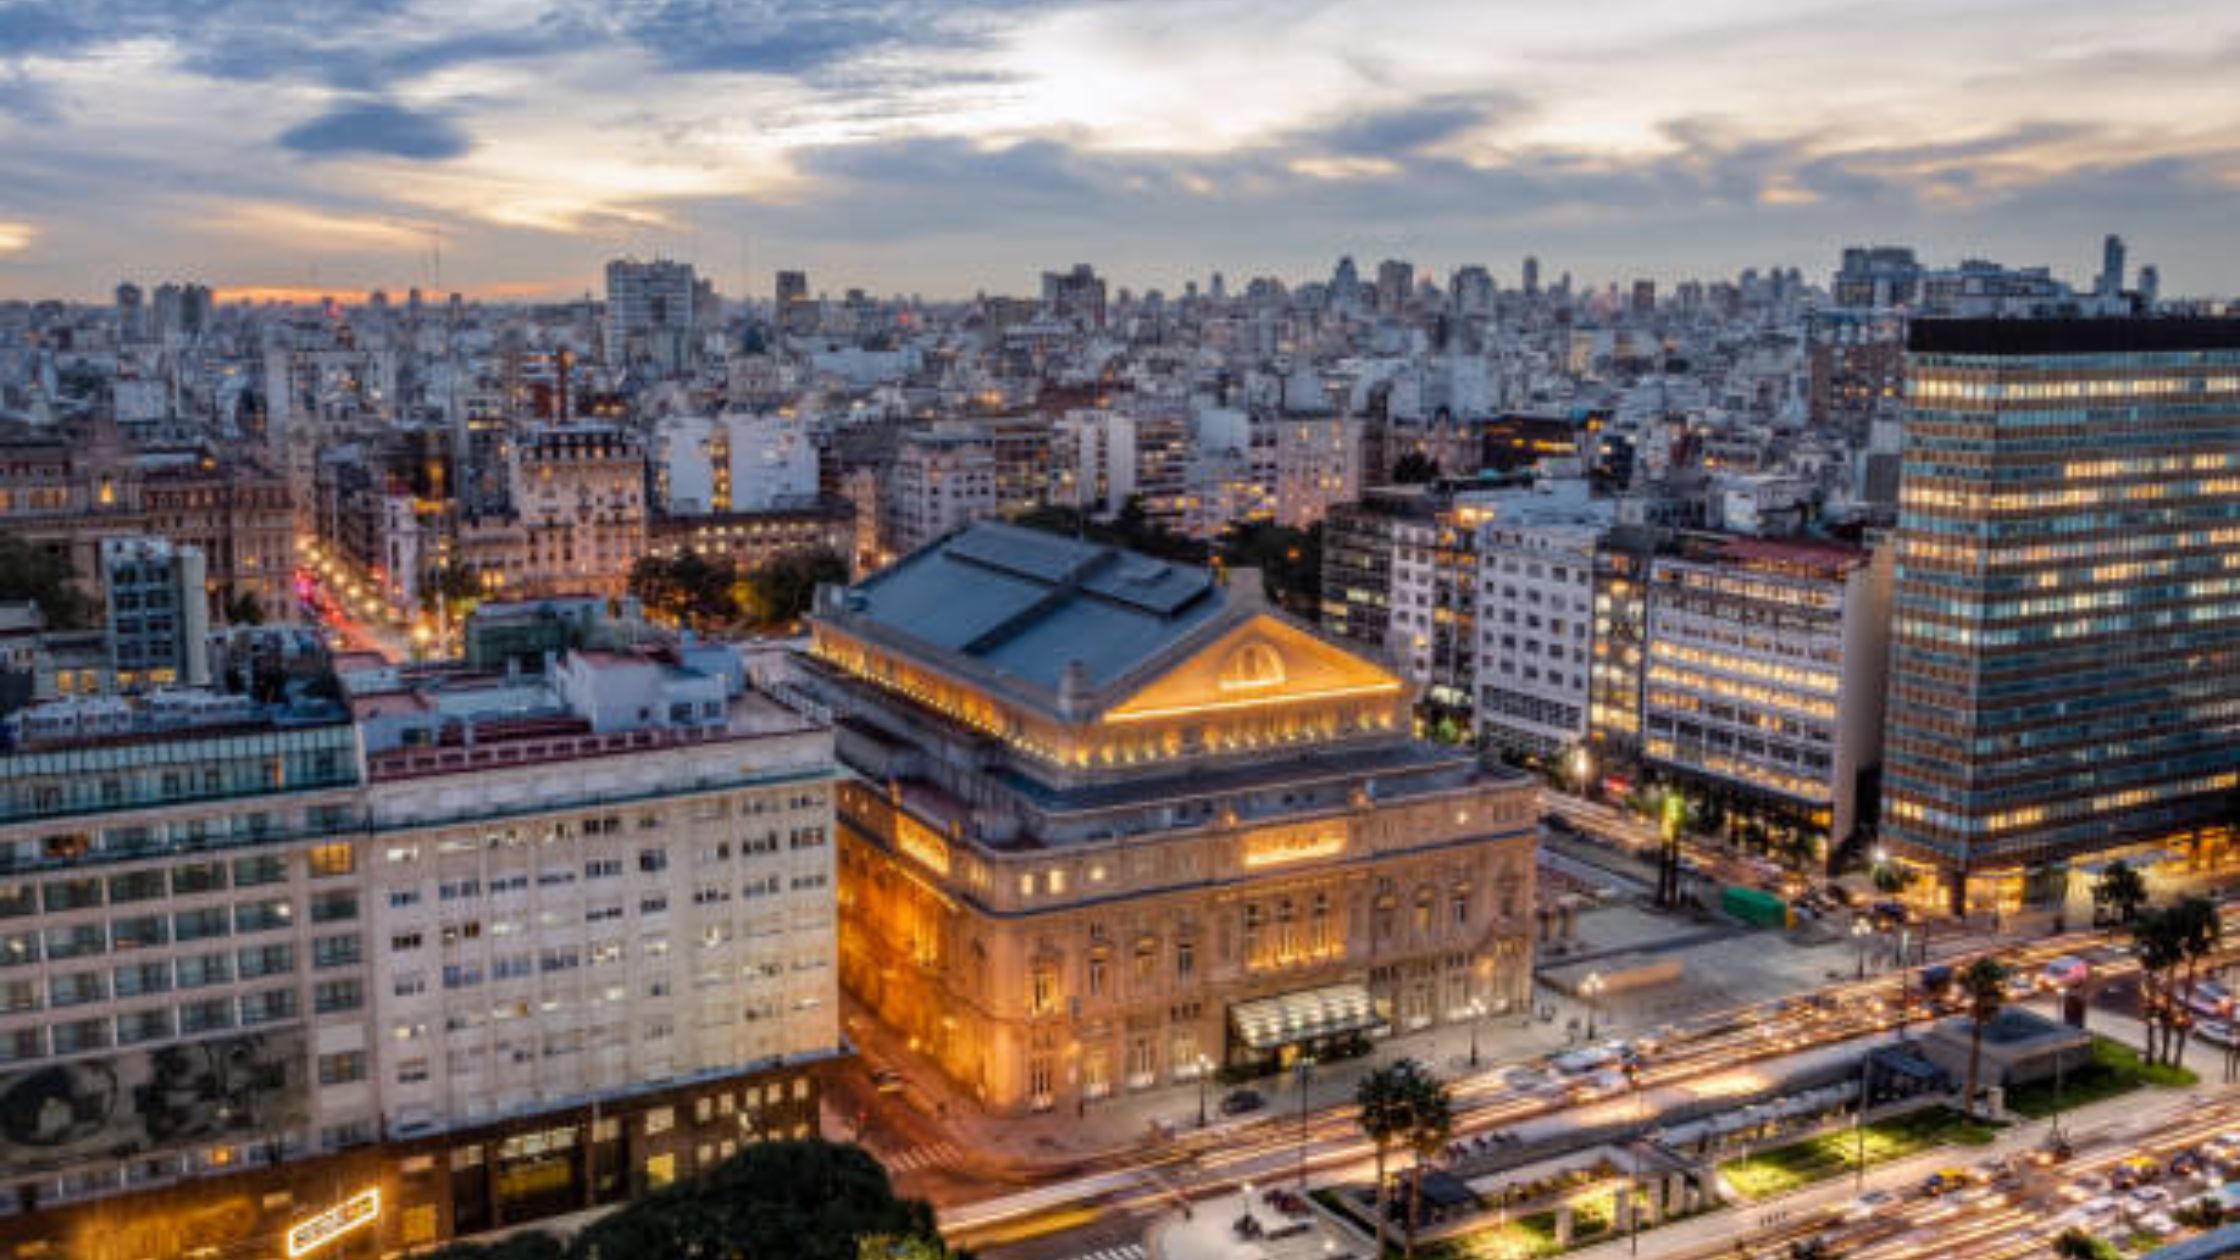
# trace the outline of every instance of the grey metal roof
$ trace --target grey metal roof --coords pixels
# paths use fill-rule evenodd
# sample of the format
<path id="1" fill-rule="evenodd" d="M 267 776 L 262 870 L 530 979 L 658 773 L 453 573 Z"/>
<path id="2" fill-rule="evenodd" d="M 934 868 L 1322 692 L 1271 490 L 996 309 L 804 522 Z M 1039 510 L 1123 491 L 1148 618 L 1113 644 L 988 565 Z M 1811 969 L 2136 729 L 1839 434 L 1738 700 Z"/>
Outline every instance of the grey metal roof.
<path id="1" fill-rule="evenodd" d="M 1208 571 L 1054 534 L 995 523 L 981 523 L 919 551 L 854 588 L 844 620 L 875 626 L 882 634 L 964 656 L 992 677 L 1009 677 L 1055 692 L 1070 661 L 1080 661 L 1089 688 L 1104 687 L 1219 618 L 1230 602 Z"/>

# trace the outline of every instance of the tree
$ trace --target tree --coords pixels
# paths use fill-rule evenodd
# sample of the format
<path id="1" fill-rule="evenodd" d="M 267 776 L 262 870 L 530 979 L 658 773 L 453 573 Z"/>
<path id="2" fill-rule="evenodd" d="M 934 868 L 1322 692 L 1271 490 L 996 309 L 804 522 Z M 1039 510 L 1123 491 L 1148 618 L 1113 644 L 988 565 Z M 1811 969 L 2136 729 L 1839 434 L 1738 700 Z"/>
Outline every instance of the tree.
<path id="1" fill-rule="evenodd" d="M 2191 1002 L 2200 962 L 2215 952 L 2221 941 L 2221 918 L 2214 903 L 2203 897 L 2190 896 L 2171 907 L 2168 913 L 2173 922 L 2172 930 L 2183 963 L 2182 1000 L 2177 1003 L 2179 1018 L 2176 1024 L 2174 1051 L 2169 1061 L 2175 1066 L 2182 1065 L 2190 1023 Z"/>
<path id="2" fill-rule="evenodd" d="M 627 589 L 651 612 L 673 623 L 697 628 L 730 623 L 739 613 L 734 589 L 738 577 L 728 556 L 712 560 L 688 550 L 672 558 L 655 555 L 642 555 L 632 568 Z"/>
<path id="3" fill-rule="evenodd" d="M 31 545 L 11 533 L 0 533 L 0 602 L 30 601 L 38 605 L 50 629 L 77 629 L 92 625 L 95 607 L 76 587 L 67 560 Z"/>
<path id="4" fill-rule="evenodd" d="M 223 615 L 228 624 L 240 626 L 258 626 L 264 623 L 264 612 L 261 602 L 253 591 L 234 591 L 229 588 L 223 607 Z"/>
<path id="5" fill-rule="evenodd" d="M 2185 958 L 2184 924 L 2168 910 L 2149 907 L 2141 910 L 2131 924 L 2135 955 L 2141 969 L 2141 1001 L 2146 1040 L 2142 1053 L 2148 1063 L 2161 1062 L 2168 1053 L 2167 1045 L 2180 1017 L 2170 991 L 2169 975 Z"/>
<path id="6" fill-rule="evenodd" d="M 1976 1115 L 1982 1038 L 1985 1025 L 1998 1014 L 2005 1002 L 2008 971 L 2004 965 L 1991 957 L 1981 957 L 1969 964 L 1959 976 L 1959 987 L 1970 1016 L 1970 1049 L 1964 1105 L 1964 1113 L 1972 1118 Z"/>
<path id="7" fill-rule="evenodd" d="M 1437 1156 L 1451 1139 L 1453 1126 L 1452 1096 L 1449 1086 L 1426 1072 L 1410 1073 L 1406 1088 L 1410 1121 L 1405 1141 L 1413 1157 L 1411 1172 L 1409 1209 L 1404 1236 L 1404 1254 L 1412 1260 L 1416 1238 L 1419 1229 L 1423 1178 L 1426 1161 Z"/>
<path id="8" fill-rule="evenodd" d="M 1385 1067 L 1375 1069 L 1361 1078 L 1356 1088 L 1357 1123 L 1373 1147 L 1375 1162 L 1375 1216 L 1378 1254 L 1384 1254 L 1389 1207 L 1388 1160 L 1393 1149 L 1405 1140 L 1412 1119 L 1408 1096 L 1408 1079 L 1419 1070 L 1411 1059 L 1405 1058 Z"/>
<path id="9" fill-rule="evenodd" d="M 809 611 L 817 585 L 846 583 L 850 574 L 846 560 L 827 548 L 793 550 L 746 574 L 740 585 L 740 606 L 748 618 L 761 626 L 774 627 L 793 624 Z"/>
<path id="10" fill-rule="evenodd" d="M 1394 484 L 1404 485 L 1429 483 L 1437 480 L 1441 472 L 1439 462 L 1420 452 L 1412 451 L 1404 454 L 1396 463 L 1390 476 Z"/>
<path id="11" fill-rule="evenodd" d="M 655 1192 L 585 1228 L 566 1244 L 540 1233 L 519 1234 L 493 1245 L 458 1244 L 437 1253 L 440 1260 L 614 1260 L 621 1257 L 735 1258 L 786 1257 L 790 1260 L 970 1260 L 942 1243 L 931 1208 L 923 1202 L 895 1197 L 884 1169 L 859 1147 L 809 1140 L 755 1143 L 699 1178 Z"/>
<path id="12" fill-rule="evenodd" d="M 1236 525 L 1223 537 L 1219 549 L 1219 562 L 1228 568 L 1253 568 L 1259 570 L 1266 597 L 1272 602 L 1303 620 L 1320 620 L 1321 586 L 1321 524 L 1305 531 L 1263 522 Z"/>
<path id="13" fill-rule="evenodd" d="M 462 616 L 483 594 L 480 577 L 476 571 L 455 560 L 428 572 L 422 584 L 422 604 L 427 611 L 434 612 L 440 607 L 447 609 L 451 616 Z"/>
<path id="14" fill-rule="evenodd" d="M 2094 884 L 2092 894 L 2097 917 L 2112 916 L 2117 924 L 2128 926 L 2133 922 L 2138 912 L 2148 902 L 2148 892 L 2143 878 L 2137 870 L 2124 861 L 2116 860 L 2106 867 Z"/>

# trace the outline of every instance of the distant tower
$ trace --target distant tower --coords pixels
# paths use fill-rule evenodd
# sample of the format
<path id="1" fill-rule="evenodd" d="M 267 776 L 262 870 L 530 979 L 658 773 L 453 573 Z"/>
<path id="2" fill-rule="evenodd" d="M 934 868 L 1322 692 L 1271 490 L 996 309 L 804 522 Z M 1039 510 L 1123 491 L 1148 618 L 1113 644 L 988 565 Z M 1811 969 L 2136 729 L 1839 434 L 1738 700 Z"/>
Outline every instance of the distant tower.
<path id="1" fill-rule="evenodd" d="M 2141 267 L 2138 277 L 2137 289 L 2142 305 L 2150 310 L 2157 304 L 2159 292 L 2159 268 L 2150 264 Z"/>
<path id="2" fill-rule="evenodd" d="M 1540 290 L 1540 263 L 1536 256 L 1525 256 L 1522 266 L 1522 281 L 1524 293 L 1528 296 L 1537 296 Z"/>
<path id="3" fill-rule="evenodd" d="M 2112 297 L 2123 292 L 2126 266 L 2125 259 L 2126 251 L 2122 237 L 2110 233 L 2105 237 L 2103 245 L 2103 267 L 2098 280 L 2098 292 L 2101 296 Z"/>

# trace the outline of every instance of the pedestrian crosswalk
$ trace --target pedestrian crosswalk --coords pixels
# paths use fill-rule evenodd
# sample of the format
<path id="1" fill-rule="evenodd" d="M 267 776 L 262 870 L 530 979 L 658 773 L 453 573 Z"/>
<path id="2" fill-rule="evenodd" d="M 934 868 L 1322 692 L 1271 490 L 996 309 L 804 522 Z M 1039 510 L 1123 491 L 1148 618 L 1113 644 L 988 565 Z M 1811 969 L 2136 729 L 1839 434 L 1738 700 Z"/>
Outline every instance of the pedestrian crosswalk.
<path id="1" fill-rule="evenodd" d="M 1144 1245 L 1132 1243 L 1093 1251 L 1073 1258 L 1073 1260 L 1147 1260 L 1147 1253 Z"/>
<path id="2" fill-rule="evenodd" d="M 881 1152 L 879 1158 L 891 1173 L 907 1173 L 945 1165 L 955 1166 L 963 1157 L 963 1151 L 952 1142 L 942 1141 L 914 1146 L 900 1152 Z"/>

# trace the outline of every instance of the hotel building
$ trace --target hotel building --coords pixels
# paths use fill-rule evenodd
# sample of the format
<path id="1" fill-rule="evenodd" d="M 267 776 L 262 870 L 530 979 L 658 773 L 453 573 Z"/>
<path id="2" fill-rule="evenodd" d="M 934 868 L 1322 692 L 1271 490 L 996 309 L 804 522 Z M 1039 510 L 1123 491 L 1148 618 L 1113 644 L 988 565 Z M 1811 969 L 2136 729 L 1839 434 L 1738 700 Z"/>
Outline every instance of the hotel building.
<path id="1" fill-rule="evenodd" d="M 1911 326 L 1883 836 L 1897 858 L 1934 875 L 1950 907 L 1973 909 L 2060 898 L 2071 865 L 2118 856 L 2174 870 L 2211 866 L 2229 857 L 2240 782 L 2240 568 L 2240 320 L 1922 321 Z"/>
<path id="2" fill-rule="evenodd" d="M 860 778 L 840 789 L 842 984 L 994 1112 L 1086 1107 L 1123 1092 L 1196 1079 L 1222 1065 L 1273 1067 L 1297 1058 L 1355 1051 L 1371 1037 L 1522 1007 L 1530 988 L 1536 800 L 1530 781 L 1409 737 L 1411 695 L 1393 673 L 1264 607 L 1253 574 L 1213 574 L 1050 534 L 986 523 L 943 539 L 855 587 L 822 591 L 799 684 L 836 714 L 840 757 Z"/>

